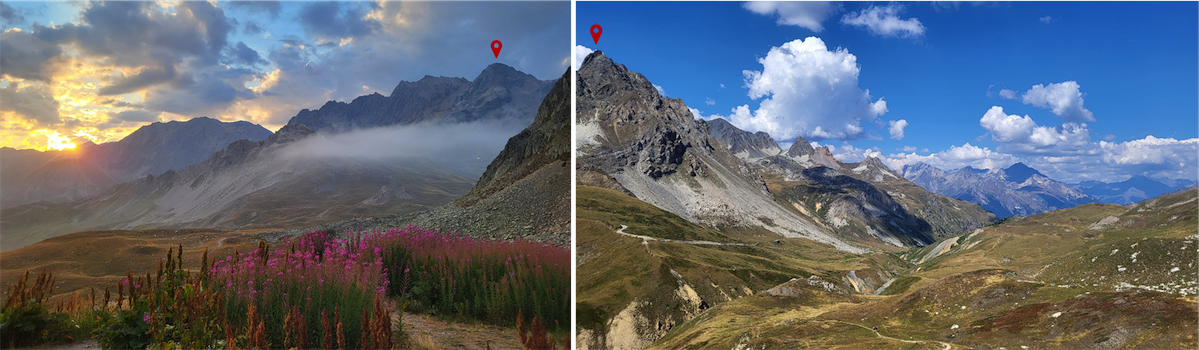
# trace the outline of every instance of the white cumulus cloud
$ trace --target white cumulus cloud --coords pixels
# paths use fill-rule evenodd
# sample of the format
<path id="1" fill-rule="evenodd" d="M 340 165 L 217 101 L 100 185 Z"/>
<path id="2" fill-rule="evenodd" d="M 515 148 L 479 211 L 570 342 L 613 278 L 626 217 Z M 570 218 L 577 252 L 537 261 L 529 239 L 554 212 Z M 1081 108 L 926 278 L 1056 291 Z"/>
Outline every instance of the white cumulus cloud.
<path id="1" fill-rule="evenodd" d="M 858 27 L 863 27 L 873 34 L 886 37 L 921 37 L 926 29 L 917 18 L 900 19 L 898 14 L 905 8 L 898 4 L 891 4 L 883 7 L 873 5 L 858 12 L 852 12 L 842 17 L 841 23 Z"/>
<path id="2" fill-rule="evenodd" d="M 859 66 L 854 55 L 842 48 L 830 50 L 820 38 L 810 37 L 801 40 L 795 40 L 770 49 L 766 56 L 759 59 L 764 68 L 760 71 L 743 71 L 749 97 L 762 100 L 758 109 L 751 113 L 747 105 L 736 107 L 726 119 L 743 130 L 767 132 L 776 139 L 786 141 L 802 136 L 810 140 L 824 140 L 829 139 L 852 140 L 869 136 L 861 123 L 871 121 L 889 111 L 883 98 L 874 101 L 868 90 L 858 87 Z"/>
<path id="3" fill-rule="evenodd" d="M 1016 97 L 1016 91 L 1009 89 L 1005 88 L 1000 90 L 999 94 L 1001 98 L 1008 99 L 1015 99 Z"/>
<path id="4" fill-rule="evenodd" d="M 1000 106 L 992 106 L 984 115 L 980 120 L 980 126 L 989 131 L 995 141 L 1007 143 L 1014 142 L 1023 142 L 1027 140 L 1032 131 L 1037 125 L 1029 116 L 1007 115 Z"/>
<path id="5" fill-rule="evenodd" d="M 1073 80 L 1060 83 L 1052 83 L 1047 86 L 1039 84 L 1034 86 L 1022 95 L 1023 103 L 1043 108 L 1048 108 L 1057 116 L 1068 122 L 1095 122 L 1092 112 L 1083 107 L 1083 95 L 1080 91 L 1080 85 Z"/>
<path id="6" fill-rule="evenodd" d="M 904 119 L 888 121 L 889 127 L 889 132 L 892 139 L 900 140 L 904 138 L 904 129 L 908 126 L 908 122 Z"/>
<path id="7" fill-rule="evenodd" d="M 743 4 L 744 8 L 757 14 L 768 16 L 777 16 L 777 24 L 782 25 L 791 25 L 806 28 L 816 32 L 822 31 L 823 27 L 822 22 L 834 13 L 840 9 L 839 5 L 831 2 L 809 1 L 785 1 L 781 2 L 771 1 L 751 1 Z"/>
<path id="8" fill-rule="evenodd" d="M 710 98 L 706 98 L 705 100 L 705 104 L 708 105 L 715 105 L 716 103 L 716 101 Z"/>
<path id="9" fill-rule="evenodd" d="M 992 139 L 1003 144 L 1004 151 L 1020 154 L 1071 154 L 1088 152 L 1093 150 L 1093 145 L 1090 141 L 1089 129 L 1086 124 L 1066 123 L 1059 126 L 1050 127 L 1037 125 L 1029 116 L 1007 115 L 1000 106 L 992 106 L 980 120 L 980 125 L 991 133 Z"/>
<path id="10" fill-rule="evenodd" d="M 953 170 L 968 166 L 980 169 L 1005 168 L 1019 161 L 1019 158 L 1013 155 L 992 150 L 986 147 L 979 147 L 967 143 L 961 146 L 952 146 L 946 150 L 926 155 L 920 155 L 914 152 L 894 154 L 879 159 L 895 170 L 900 170 L 906 165 L 922 162 L 944 170 Z"/>
<path id="11" fill-rule="evenodd" d="M 588 55 L 595 51 L 582 45 L 575 45 L 573 52 L 573 64 L 574 70 L 578 70 L 582 63 Z"/>

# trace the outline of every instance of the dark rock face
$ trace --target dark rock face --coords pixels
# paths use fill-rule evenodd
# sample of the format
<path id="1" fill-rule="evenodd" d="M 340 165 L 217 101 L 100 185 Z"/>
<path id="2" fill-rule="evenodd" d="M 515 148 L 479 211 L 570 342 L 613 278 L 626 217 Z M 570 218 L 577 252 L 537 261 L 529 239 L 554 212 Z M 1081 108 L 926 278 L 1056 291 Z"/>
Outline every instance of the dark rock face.
<path id="1" fill-rule="evenodd" d="M 555 81 L 542 81 L 505 65 L 497 63 L 487 66 L 473 82 L 462 78 L 437 77 L 427 76 L 416 82 L 400 82 L 389 97 L 375 94 L 358 97 L 349 103 L 330 101 L 317 110 L 304 109 L 289 121 L 289 125 L 302 124 L 320 132 L 342 132 L 351 130 L 396 125 L 405 125 L 430 121 L 463 122 L 488 119 L 502 119 L 513 118 L 525 124 L 531 121 L 532 112 L 553 86 Z"/>
<path id="2" fill-rule="evenodd" d="M 1014 164 L 1006 169 L 998 169 L 984 170 L 967 167 L 951 172 L 947 172 L 922 163 L 907 165 L 903 171 L 904 177 L 929 190 L 940 194 L 978 204 L 1001 218 L 1013 216 L 1025 216 L 1052 210 L 1069 208 L 1082 204 L 1097 202 L 1095 198 L 1063 183 L 1052 179 L 1021 163 Z"/>

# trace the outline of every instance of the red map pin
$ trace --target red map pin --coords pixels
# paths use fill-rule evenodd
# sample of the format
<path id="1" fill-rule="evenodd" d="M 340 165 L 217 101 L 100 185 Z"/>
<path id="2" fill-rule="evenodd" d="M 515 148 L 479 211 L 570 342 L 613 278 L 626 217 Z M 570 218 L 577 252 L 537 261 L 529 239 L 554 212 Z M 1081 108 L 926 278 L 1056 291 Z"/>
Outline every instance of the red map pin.
<path id="1" fill-rule="evenodd" d="M 590 27 L 590 32 L 595 44 L 598 44 L 598 41 L 602 33 L 602 27 L 598 24 L 594 24 L 594 25 Z"/>
<path id="2" fill-rule="evenodd" d="M 498 40 L 494 40 L 490 45 L 493 52 L 496 58 L 498 58 L 498 54 L 499 54 L 502 47 L 502 43 Z"/>

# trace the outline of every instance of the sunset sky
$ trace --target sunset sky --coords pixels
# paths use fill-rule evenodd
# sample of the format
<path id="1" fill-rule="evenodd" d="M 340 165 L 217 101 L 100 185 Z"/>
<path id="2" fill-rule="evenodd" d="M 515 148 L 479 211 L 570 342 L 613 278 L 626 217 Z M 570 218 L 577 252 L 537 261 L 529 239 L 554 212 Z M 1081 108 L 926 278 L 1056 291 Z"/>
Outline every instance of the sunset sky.
<path id="1" fill-rule="evenodd" d="M 890 3 L 852 2 L 579 2 L 576 6 L 576 61 L 596 49 L 660 86 L 667 96 L 682 99 L 699 118 L 725 118 L 743 130 L 767 132 L 786 147 L 799 136 L 829 147 L 840 160 L 855 162 L 873 155 L 897 170 L 908 164 L 921 161 L 943 169 L 1006 167 L 1016 162 L 1025 163 L 1060 181 L 1122 181 L 1134 175 L 1199 180 L 1199 21 L 1196 2 L 918 2 Z M 604 28 L 597 45 L 587 30 L 595 23 Z"/>
<path id="2" fill-rule="evenodd" d="M 247 120 L 276 131 L 302 108 L 316 109 L 329 100 L 348 100 L 371 93 L 389 95 L 400 80 L 417 80 L 426 75 L 473 78 L 490 63 L 501 62 L 542 79 L 557 79 L 570 63 L 570 4 L 566 2 L 440 2 L 436 3 L 362 2 L 120 2 L 0 2 L 0 129 L 0 147 L 45 149 L 71 143 L 116 141 L 147 123 L 207 116 L 225 121 Z M 497 60 L 489 47 L 492 40 L 501 40 L 504 48 Z"/>

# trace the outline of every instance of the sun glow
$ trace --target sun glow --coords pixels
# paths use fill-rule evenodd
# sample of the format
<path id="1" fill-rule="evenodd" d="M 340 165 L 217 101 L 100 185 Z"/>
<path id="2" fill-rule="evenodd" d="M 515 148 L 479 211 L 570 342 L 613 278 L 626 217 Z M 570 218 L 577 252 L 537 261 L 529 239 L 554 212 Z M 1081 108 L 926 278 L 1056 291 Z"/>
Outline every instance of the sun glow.
<path id="1" fill-rule="evenodd" d="M 48 138 L 47 145 L 47 149 L 60 150 L 76 148 L 76 144 L 72 142 L 70 138 L 63 136 L 58 132 L 49 130 L 42 129 L 35 132 L 44 135 Z"/>

